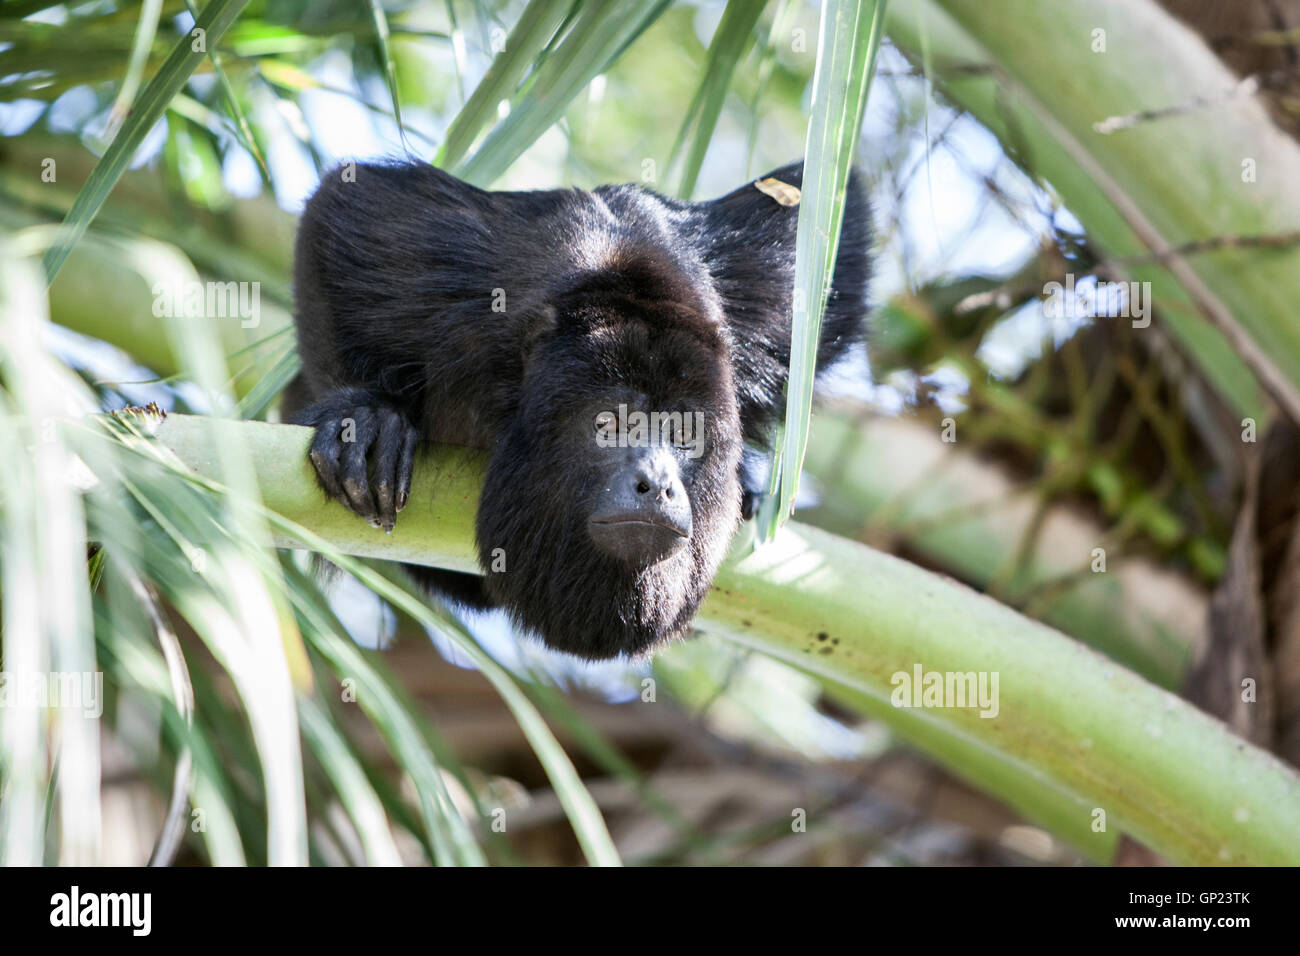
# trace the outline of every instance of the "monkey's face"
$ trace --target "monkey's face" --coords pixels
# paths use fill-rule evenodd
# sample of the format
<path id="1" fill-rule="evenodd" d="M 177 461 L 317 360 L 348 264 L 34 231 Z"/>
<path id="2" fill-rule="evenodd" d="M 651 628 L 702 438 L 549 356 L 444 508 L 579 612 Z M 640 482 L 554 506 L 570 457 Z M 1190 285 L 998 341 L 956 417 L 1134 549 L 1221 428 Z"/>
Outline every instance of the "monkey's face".
<path id="1" fill-rule="evenodd" d="M 635 568 L 649 567 L 688 549 L 694 525 L 690 492 L 700 471 L 699 463 L 708 450 L 705 412 L 687 400 L 670 409 L 653 408 L 646 395 L 629 390 L 613 390 L 591 420 L 590 481 L 586 495 L 588 503 L 587 531 L 592 542 L 600 551 Z"/>
<path id="2" fill-rule="evenodd" d="M 489 591 L 551 646 L 589 658 L 638 654 L 686 629 L 706 593 L 739 519 L 740 425 L 726 344 L 719 336 L 625 320 L 615 323 L 583 326 L 542 343 L 530 366 L 512 428 L 495 449 L 478 511 L 479 553 Z"/>

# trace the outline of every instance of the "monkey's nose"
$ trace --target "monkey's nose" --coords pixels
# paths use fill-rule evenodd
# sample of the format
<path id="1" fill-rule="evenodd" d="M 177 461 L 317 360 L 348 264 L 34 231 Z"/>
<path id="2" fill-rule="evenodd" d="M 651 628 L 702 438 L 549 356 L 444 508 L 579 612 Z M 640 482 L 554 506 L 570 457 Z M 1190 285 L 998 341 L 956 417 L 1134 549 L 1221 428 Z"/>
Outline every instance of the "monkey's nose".
<path id="1" fill-rule="evenodd" d="M 633 488 L 637 496 L 654 500 L 674 498 L 680 490 L 680 481 L 675 469 L 657 455 L 649 459 L 638 463 L 633 476 Z"/>
<path id="2" fill-rule="evenodd" d="M 648 566 L 681 551 L 690 539 L 693 525 L 690 501 L 672 453 L 660 448 L 650 447 L 635 450 L 595 502 L 589 521 L 589 533 L 597 546 L 611 556 L 638 566 Z"/>
<path id="3" fill-rule="evenodd" d="M 671 499 L 675 493 L 674 482 L 666 479 L 657 479 L 647 476 L 638 476 L 635 482 L 634 489 L 637 495 L 654 499 L 662 497 Z"/>

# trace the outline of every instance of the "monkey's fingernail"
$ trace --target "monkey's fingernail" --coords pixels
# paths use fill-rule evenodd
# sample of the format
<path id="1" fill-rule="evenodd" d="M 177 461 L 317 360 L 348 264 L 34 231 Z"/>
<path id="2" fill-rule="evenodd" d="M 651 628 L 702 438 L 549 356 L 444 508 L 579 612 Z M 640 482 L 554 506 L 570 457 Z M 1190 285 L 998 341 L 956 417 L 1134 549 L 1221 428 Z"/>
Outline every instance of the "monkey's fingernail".
<path id="1" fill-rule="evenodd" d="M 371 519 L 369 522 L 370 526 L 375 529 L 379 529 L 381 526 L 381 522 L 377 519 Z"/>
<path id="2" fill-rule="evenodd" d="M 408 498 L 407 493 L 403 492 L 398 495 L 396 503 L 396 511 L 399 512 L 403 510 L 407 503 Z"/>

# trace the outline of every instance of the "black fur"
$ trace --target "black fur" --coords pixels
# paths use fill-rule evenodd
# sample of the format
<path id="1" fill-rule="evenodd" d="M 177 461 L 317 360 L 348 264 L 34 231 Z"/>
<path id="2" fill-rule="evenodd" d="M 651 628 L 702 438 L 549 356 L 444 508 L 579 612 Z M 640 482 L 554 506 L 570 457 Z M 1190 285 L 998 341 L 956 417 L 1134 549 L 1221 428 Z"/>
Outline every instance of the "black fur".
<path id="1" fill-rule="evenodd" d="M 485 192 L 425 164 L 362 164 L 329 173 L 303 213 L 296 251 L 297 327 L 303 370 L 285 398 L 289 418 L 318 428 L 311 455 L 326 491 L 378 526 L 391 528 L 408 495 L 412 454 L 419 439 L 485 448 L 491 459 L 478 511 L 477 536 L 484 577 L 412 568 L 427 585 L 473 607 L 501 606 L 552 646 L 589 658 L 637 654 L 686 629 L 708 589 L 741 514 L 740 462 L 744 442 L 763 444 L 782 409 L 788 363 L 797 207 L 785 207 L 749 184 L 713 202 L 682 203 L 629 184 L 588 191 Z M 590 416 L 621 401 L 645 410 L 704 412 L 707 440 L 701 458 L 678 461 L 694 524 L 686 547 L 648 567 L 621 564 L 592 545 L 586 522 L 608 476 L 594 462 Z M 851 182 L 834 283 L 824 320 L 818 368 L 826 368 L 864 333 L 869 237 L 867 206 L 856 177 Z M 801 163 L 768 174 L 791 185 L 801 185 Z M 502 553 L 507 569 L 492 573 L 493 557 Z M 356 436 L 342 433 L 351 418 Z"/>

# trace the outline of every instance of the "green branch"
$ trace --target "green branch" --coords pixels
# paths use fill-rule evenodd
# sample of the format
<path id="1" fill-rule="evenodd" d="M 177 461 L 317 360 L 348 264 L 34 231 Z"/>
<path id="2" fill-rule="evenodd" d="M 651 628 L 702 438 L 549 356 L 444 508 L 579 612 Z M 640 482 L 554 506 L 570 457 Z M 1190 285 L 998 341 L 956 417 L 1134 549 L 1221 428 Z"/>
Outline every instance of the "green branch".
<path id="1" fill-rule="evenodd" d="M 697 621 L 701 627 L 754 647 L 822 678 L 835 694 L 874 715 L 962 776 L 1101 861 L 1110 859 L 1118 833 L 1126 832 L 1179 864 L 1300 864 L 1300 778 L 1277 759 L 1232 735 L 1222 724 L 1082 645 L 963 586 L 861 545 L 809 527 L 791 523 L 758 552 L 740 537 Z M 474 452 L 438 446 L 419 464 L 409 504 L 392 535 L 374 529 L 322 495 L 307 464 L 308 429 L 246 422 L 235 427 L 245 436 L 265 504 L 351 554 L 466 570 L 474 569 L 472 527 L 484 459 Z M 997 716 L 981 717 L 977 708 L 897 708 L 891 703 L 895 674 L 912 674 L 918 665 L 926 672 L 983 672 L 998 679 Z M 171 415 L 159 430 L 159 438 L 190 468 L 217 479 L 208 420 Z"/>

